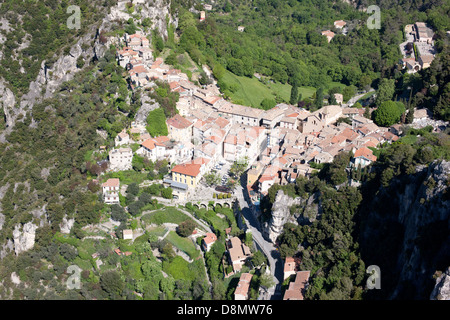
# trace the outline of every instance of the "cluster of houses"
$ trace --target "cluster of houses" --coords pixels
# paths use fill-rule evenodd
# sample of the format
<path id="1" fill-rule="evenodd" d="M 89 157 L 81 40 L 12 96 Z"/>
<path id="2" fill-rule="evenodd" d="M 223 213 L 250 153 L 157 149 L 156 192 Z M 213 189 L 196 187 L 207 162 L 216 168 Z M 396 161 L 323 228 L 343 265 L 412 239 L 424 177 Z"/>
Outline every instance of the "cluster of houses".
<path id="1" fill-rule="evenodd" d="M 295 279 L 289 283 L 288 287 L 284 293 L 283 300 L 304 300 L 304 294 L 307 287 L 310 275 L 310 271 L 299 271 L 298 269 L 300 262 L 298 258 L 290 257 L 286 257 L 284 264 L 284 281 L 293 275 L 295 275 Z"/>
<path id="2" fill-rule="evenodd" d="M 144 87 L 148 87 L 153 85 L 153 80 L 170 81 L 178 81 L 182 79 L 188 79 L 187 74 L 182 74 L 180 70 L 171 68 L 163 63 L 163 59 L 159 58 L 153 59 L 153 51 L 150 47 L 149 39 L 141 33 L 137 33 L 132 35 L 125 34 L 123 39 L 124 47 L 116 52 L 116 57 L 119 64 L 121 66 L 127 70 L 130 78 L 130 84 L 131 88 Z"/>
<path id="3" fill-rule="evenodd" d="M 241 241 L 238 237 L 229 237 L 229 228 L 227 231 L 228 236 L 226 242 L 226 253 L 225 257 L 232 268 L 232 272 L 227 274 L 226 270 L 224 270 L 225 276 L 227 277 L 236 273 L 240 272 L 247 259 L 251 256 L 251 252 L 249 247 L 243 243 Z M 253 275 L 249 273 L 241 273 L 239 281 L 234 293 L 235 300 L 247 300 L 251 280 Z M 211 249 L 212 245 L 217 241 L 217 236 L 213 233 L 210 232 L 205 235 L 202 240 L 202 248 L 207 252 Z"/>
<path id="4" fill-rule="evenodd" d="M 343 20 L 336 20 L 338 21 L 334 21 L 334 25 L 335 31 L 338 31 L 342 33 L 342 34 L 346 34 L 347 33 L 347 29 L 346 27 L 347 23 Z M 336 34 L 334 31 L 330 30 L 325 30 L 320 33 L 327 38 L 329 44 Z"/>
<path id="5" fill-rule="evenodd" d="M 408 73 L 414 73 L 422 69 L 429 68 L 435 57 L 434 39 L 433 41 L 434 34 L 433 30 L 423 22 L 417 22 L 413 24 L 406 25 L 404 31 L 406 39 L 406 45 L 404 49 L 404 58 L 400 62 L 403 68 L 407 70 Z"/>
<path id="6" fill-rule="evenodd" d="M 140 75 L 135 69 L 141 63 L 153 74 L 144 78 L 149 81 L 157 78 L 169 82 L 170 90 L 180 93 L 177 105 L 178 114 L 166 120 L 168 136 L 151 137 L 146 130 L 146 124 L 133 122 L 130 128 L 119 133 L 115 140 L 116 148 L 109 152 L 109 170 L 127 170 L 132 168 L 133 151 L 128 144 L 137 143 L 141 146 L 134 152 L 153 161 L 166 159 L 172 168 L 169 176 L 164 179 L 165 185 L 172 187 L 174 196 L 180 199 L 187 199 L 189 195 L 194 193 L 201 178 L 219 163 L 226 161 L 231 162 L 245 159 L 248 166 L 248 188 L 253 200 L 257 201 L 274 184 L 285 184 L 293 182 L 300 175 L 307 176 L 313 172 L 310 162 L 318 164 L 332 161 L 340 151 L 352 151 L 354 155 L 351 165 L 363 167 L 377 160 L 370 148 L 386 141 L 390 142 L 398 139 L 398 132 L 389 128 L 382 128 L 363 116 L 364 109 L 342 107 L 342 95 L 335 94 L 338 105 L 329 105 L 312 112 L 282 102 L 269 110 L 264 110 L 235 104 L 223 99 L 217 86 L 213 84 L 201 87 L 188 80 L 186 75 L 165 65 L 160 57 L 154 61 L 144 57 L 145 35 L 125 35 L 126 49 L 117 51 L 117 61 L 137 77 L 132 83 L 143 86 Z M 138 57 L 129 59 L 124 65 L 125 52 L 138 52 Z M 348 118 L 352 123 L 341 122 L 336 123 L 339 118 Z M 336 26 L 345 26 L 345 22 L 339 20 Z M 114 201 L 118 197 L 111 196 L 109 201 Z"/>

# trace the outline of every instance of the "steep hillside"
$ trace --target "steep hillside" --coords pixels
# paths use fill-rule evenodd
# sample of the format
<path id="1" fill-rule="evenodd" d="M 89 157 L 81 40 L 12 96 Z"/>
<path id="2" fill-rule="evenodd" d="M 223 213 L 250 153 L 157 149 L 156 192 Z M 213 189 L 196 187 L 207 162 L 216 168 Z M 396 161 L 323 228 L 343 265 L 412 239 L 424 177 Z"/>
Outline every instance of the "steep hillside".
<path id="1" fill-rule="evenodd" d="M 379 159 L 373 165 L 363 170 L 360 188 L 348 187 L 345 183 L 336 188 L 335 177 L 347 177 L 348 156 L 343 154 L 309 180 L 298 178 L 295 185 L 289 184 L 285 186 L 273 185 L 261 202 L 262 219 L 266 221 L 267 237 L 277 242 L 282 257 L 297 255 L 301 260 L 300 270 L 311 270 L 312 280 L 305 296 L 314 299 L 430 299 L 437 277 L 445 273 L 450 264 L 450 199 L 449 195 L 450 159 L 450 140 L 448 132 L 430 133 L 425 130 L 410 130 L 404 137 L 391 145 L 384 145 L 378 149 Z M 381 290 L 367 290 L 366 283 L 368 276 L 364 269 L 371 265 L 379 266 L 381 271 Z M 438 283 L 445 295 L 446 289 L 445 278 Z"/>
<path id="2" fill-rule="evenodd" d="M 448 187 L 450 183 L 450 161 L 435 161 L 427 167 L 419 165 L 415 173 L 401 175 L 391 180 L 388 186 L 380 188 L 374 192 L 372 197 L 367 197 L 361 207 L 360 245 L 363 259 L 367 265 L 378 265 L 381 270 L 381 290 L 373 290 L 367 293 L 367 298 L 398 299 L 428 299 L 435 284 L 435 271 L 445 272 L 449 265 L 450 259 L 450 199 Z"/>

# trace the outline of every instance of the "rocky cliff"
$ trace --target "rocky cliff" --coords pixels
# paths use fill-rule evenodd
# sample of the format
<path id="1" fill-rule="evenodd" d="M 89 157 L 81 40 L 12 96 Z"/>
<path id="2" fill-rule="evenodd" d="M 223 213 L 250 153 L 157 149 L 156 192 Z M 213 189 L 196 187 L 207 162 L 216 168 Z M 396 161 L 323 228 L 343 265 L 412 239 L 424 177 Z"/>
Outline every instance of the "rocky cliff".
<path id="1" fill-rule="evenodd" d="M 135 11 L 131 14 L 127 12 L 126 3 L 130 1 L 118 1 L 117 5 L 111 8 L 109 13 L 105 17 L 98 25 L 92 25 L 86 33 L 70 49 L 68 54 L 57 57 L 56 61 L 49 67 L 46 63 L 46 61 L 42 61 L 40 70 L 35 80 L 31 82 L 28 92 L 18 99 L 8 87 L 4 80 L 0 78 L 0 99 L 5 115 L 7 127 L 11 128 L 20 114 L 25 115 L 27 111 L 31 109 L 35 103 L 52 96 L 59 86 L 64 82 L 73 79 L 74 75 L 81 69 L 77 67 L 77 60 L 81 57 L 87 65 L 103 56 L 113 40 L 112 38 L 105 43 L 101 43 L 99 34 L 103 31 L 107 32 L 116 28 L 118 22 L 126 21 L 132 17 L 136 24 L 146 18 L 150 18 L 152 22 L 152 29 L 157 29 L 163 36 L 167 37 L 167 26 L 169 22 L 175 26 L 177 26 L 177 18 L 172 18 L 169 11 L 170 1 L 164 0 L 155 0 L 151 1 L 137 0 L 133 2 L 135 5 Z M 0 135 L 0 141 L 4 141 L 5 133 L 10 132 L 7 130 Z"/>
<path id="2" fill-rule="evenodd" d="M 0 75 L 0 106 L 3 110 L 6 122 L 6 129 L 0 132 L 0 143 L 7 142 L 6 138 L 11 131 L 17 121 L 21 121 L 19 115 L 25 115 L 37 103 L 53 96 L 60 86 L 65 82 L 73 79 L 75 74 L 83 69 L 76 64 L 81 58 L 86 66 L 101 58 L 107 50 L 117 39 L 111 37 L 106 40 L 100 36 L 103 32 L 107 32 L 117 29 L 121 23 L 133 17 L 135 24 L 149 17 L 152 23 L 151 29 L 157 29 L 162 35 L 167 37 L 167 24 L 171 23 L 176 26 L 178 20 L 171 17 L 169 12 L 170 0 L 153 0 L 149 1 L 134 0 L 134 13 L 127 13 L 126 3 L 130 1 L 120 1 L 107 12 L 102 20 L 94 25 L 89 26 L 87 30 L 70 49 L 67 53 L 54 58 L 54 62 L 50 65 L 43 61 L 36 79 L 30 83 L 29 90 L 20 97 L 16 96 L 4 79 Z M 17 254 L 32 248 L 35 242 L 35 230 L 44 224 L 47 218 L 41 219 L 42 214 L 45 214 L 45 207 L 35 212 L 30 212 L 33 216 L 33 220 L 24 225 L 18 224 L 14 226 L 13 239 L 1 246 L 0 259 L 13 250 Z M 60 225 L 62 233 L 69 233 L 75 220 L 65 218 Z M 145 109 L 139 113 L 144 115 L 154 106 L 153 101 L 144 101 Z M 5 219 L 0 206 L 0 230 L 4 226 Z M 0 201 L 3 196 L 4 188 L 0 188 Z"/>
<path id="3" fill-rule="evenodd" d="M 445 271 L 450 263 L 450 206 L 448 189 L 450 172 L 450 162 L 444 161 L 435 161 L 427 167 L 418 167 L 415 174 L 399 176 L 391 181 L 389 188 L 382 188 L 374 193 L 370 200 L 365 197 L 365 203 L 361 208 L 360 244 L 364 262 L 368 265 L 378 265 L 381 270 L 381 290 L 374 290 L 368 294 L 375 298 L 398 299 L 428 299 L 435 284 L 433 277 L 436 271 Z"/>
<path id="4" fill-rule="evenodd" d="M 431 301 L 432 300 L 450 300 L 450 267 L 449 267 L 446 272 L 439 276 L 436 280 L 436 284 L 430 296 Z"/>
<path id="5" fill-rule="evenodd" d="M 17 255 L 24 251 L 26 251 L 34 247 L 35 240 L 35 233 L 38 226 L 37 226 L 31 222 L 27 222 L 29 223 L 24 224 L 21 231 L 19 225 L 16 225 L 15 230 L 14 228 L 13 234 L 14 250 Z"/>
<path id="6" fill-rule="evenodd" d="M 319 218 L 322 211 L 318 194 L 314 194 L 304 199 L 300 197 L 293 198 L 284 193 L 283 190 L 279 190 L 272 206 L 271 218 L 264 226 L 264 236 L 274 243 L 279 235 L 282 233 L 284 224 L 288 223 L 299 224 L 309 224 Z"/>

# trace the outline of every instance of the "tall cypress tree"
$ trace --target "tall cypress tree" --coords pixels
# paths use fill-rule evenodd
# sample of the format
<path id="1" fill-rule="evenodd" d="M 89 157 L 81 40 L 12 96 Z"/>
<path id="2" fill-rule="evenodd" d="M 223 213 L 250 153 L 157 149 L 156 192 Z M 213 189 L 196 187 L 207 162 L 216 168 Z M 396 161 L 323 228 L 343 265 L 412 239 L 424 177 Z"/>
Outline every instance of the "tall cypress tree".
<path id="1" fill-rule="evenodd" d="M 289 103 L 293 105 L 297 104 L 298 100 L 298 87 L 297 85 L 293 85 L 291 89 L 290 99 Z"/>

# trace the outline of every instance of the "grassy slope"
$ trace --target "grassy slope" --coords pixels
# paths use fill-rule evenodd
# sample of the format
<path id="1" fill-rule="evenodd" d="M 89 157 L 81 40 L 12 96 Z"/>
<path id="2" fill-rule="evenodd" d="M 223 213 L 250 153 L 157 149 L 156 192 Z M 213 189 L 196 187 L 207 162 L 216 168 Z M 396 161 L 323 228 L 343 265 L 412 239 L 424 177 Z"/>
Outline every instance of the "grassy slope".
<path id="1" fill-rule="evenodd" d="M 289 84 L 273 83 L 265 85 L 256 78 L 250 78 L 242 76 L 237 76 L 227 70 L 224 76 L 224 81 L 229 84 L 237 83 L 239 85 L 239 89 L 231 95 L 232 101 L 241 103 L 249 106 L 258 107 L 264 98 L 274 99 L 276 93 L 284 99 L 289 102 L 291 87 Z M 298 91 L 302 93 L 303 97 L 310 97 L 315 92 L 315 88 L 305 87 L 301 87 Z"/>
<path id="2" fill-rule="evenodd" d="M 286 101 L 290 100 L 291 85 L 279 83 L 270 83 L 266 85 L 259 81 L 256 77 L 250 78 L 242 76 L 237 76 L 229 71 L 225 71 L 224 80 L 228 85 L 235 83 L 239 84 L 239 89 L 231 95 L 231 100 L 236 103 L 240 103 L 247 106 L 258 107 L 264 98 L 275 99 L 275 93 Z M 302 99 L 308 98 L 312 97 L 316 90 L 314 87 L 299 87 L 299 91 L 302 95 Z M 327 85 L 328 88 L 337 87 L 341 87 L 341 89 L 347 87 L 343 84 L 334 82 Z"/>

